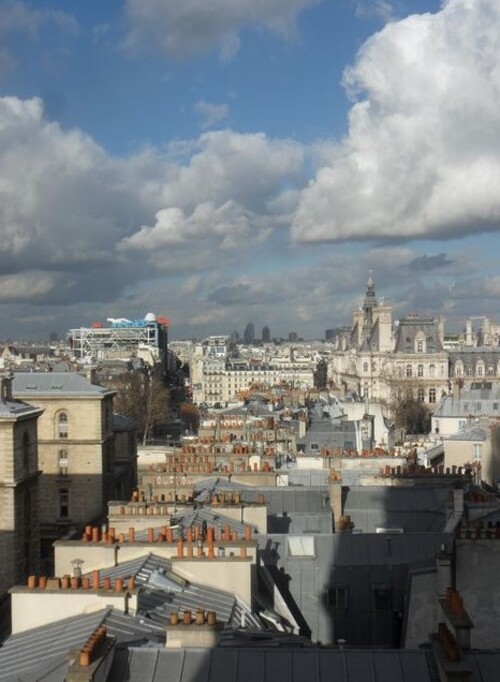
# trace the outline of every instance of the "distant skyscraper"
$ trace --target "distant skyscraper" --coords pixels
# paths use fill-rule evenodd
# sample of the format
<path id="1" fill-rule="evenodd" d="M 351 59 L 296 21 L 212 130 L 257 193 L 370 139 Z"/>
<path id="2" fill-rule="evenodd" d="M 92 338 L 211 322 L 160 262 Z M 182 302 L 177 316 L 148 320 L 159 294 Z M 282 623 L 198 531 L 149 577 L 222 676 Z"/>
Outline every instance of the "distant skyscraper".
<path id="1" fill-rule="evenodd" d="M 292 332 L 289 332 L 288 337 L 289 342 L 293 342 L 297 341 L 298 337 L 298 336 L 297 332 Z"/>
<path id="2" fill-rule="evenodd" d="M 262 332 L 262 342 L 265 343 L 269 343 L 271 338 L 270 331 L 269 327 L 267 325 L 263 327 Z"/>
<path id="3" fill-rule="evenodd" d="M 250 322 L 247 325 L 244 332 L 244 343 L 247 344 L 253 344 L 255 340 L 255 329 L 254 324 Z"/>

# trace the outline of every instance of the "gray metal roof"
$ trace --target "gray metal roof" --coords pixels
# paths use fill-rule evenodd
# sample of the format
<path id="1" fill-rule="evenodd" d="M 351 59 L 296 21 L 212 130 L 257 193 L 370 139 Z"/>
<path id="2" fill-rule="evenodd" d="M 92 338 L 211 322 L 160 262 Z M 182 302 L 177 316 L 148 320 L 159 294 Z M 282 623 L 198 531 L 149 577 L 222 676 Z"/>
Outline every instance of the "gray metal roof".
<path id="1" fill-rule="evenodd" d="M 479 441 L 484 442 L 488 437 L 488 431 L 485 429 L 477 426 L 472 428 L 463 430 L 456 433 L 448 437 L 447 440 L 460 441 Z"/>
<path id="2" fill-rule="evenodd" d="M 478 395 L 476 391 L 468 393 L 463 393 L 460 398 L 455 398 L 450 396 L 443 398 L 434 413 L 434 417 L 465 417 L 485 415 L 486 416 L 500 416 L 500 397 L 493 398 L 490 393 L 486 396 Z"/>
<path id="3" fill-rule="evenodd" d="M 89 614 L 79 615 L 13 635 L 6 640 L 0 650 L 0 682 L 24 681 L 29 682 L 63 682 L 68 668 L 68 652 L 73 649 L 80 649 L 94 630 L 100 625 L 105 624 L 109 634 L 117 638 L 119 642 L 137 642 L 150 638 L 159 632 L 157 628 L 149 627 L 139 619 L 117 612 L 113 609 L 108 608 Z"/>
<path id="4" fill-rule="evenodd" d="M 350 516 L 355 525 L 355 529 L 361 530 L 365 533 L 373 533 L 378 528 L 401 528 L 406 532 L 441 532 L 446 524 L 449 493 L 449 488 L 427 487 L 403 488 L 387 486 L 351 487 L 346 494 L 344 509 L 344 514 Z"/>
<path id="5" fill-rule="evenodd" d="M 328 487 L 328 478 L 330 473 L 329 469 L 295 469 L 289 468 L 282 470 L 288 472 L 289 481 L 289 485 L 294 486 L 304 486 L 308 487 L 311 486 L 316 487 L 321 486 Z"/>
<path id="6" fill-rule="evenodd" d="M 6 400 L 0 401 L 0 418 L 15 418 L 31 414 L 37 414 L 41 413 L 39 408 L 30 405 L 23 401 L 12 399 L 14 400 Z"/>
<path id="7" fill-rule="evenodd" d="M 450 536 L 440 533 L 364 534 L 341 533 L 320 535 L 258 535 L 259 555 L 284 593 L 290 593 L 289 607 L 295 609 L 294 616 L 301 622 L 301 633 L 306 634 L 309 629 L 313 641 L 332 645 L 338 638 L 344 638 L 353 646 L 394 646 L 395 627 L 392 612 L 374 609 L 374 593 L 380 586 L 389 591 L 395 610 L 404 611 L 402 600 L 407 586 L 409 568 L 435 561 L 442 544 L 449 542 Z M 336 610 L 329 606 L 327 597 L 330 589 L 346 589 L 349 595 L 347 609 Z"/>
<path id="8" fill-rule="evenodd" d="M 113 682 L 223 682 L 291 682 L 381 682 L 435 682 L 429 671 L 425 652 L 393 650 L 371 651 L 310 649 L 288 650 L 280 648 L 272 649 L 258 648 L 242 649 L 234 648 L 159 650 L 131 649 L 116 652 L 108 681 Z"/>
<path id="9" fill-rule="evenodd" d="M 238 626 L 244 621 L 247 627 L 262 628 L 261 622 L 251 611 L 249 607 L 231 593 L 204 585 L 187 582 L 182 591 L 167 591 L 151 587 L 149 583 L 150 576 L 157 571 L 176 573 L 170 560 L 150 554 L 100 571 L 101 581 L 107 576 L 113 580 L 119 577 L 126 579 L 134 577 L 137 584 L 145 589 L 139 594 L 138 605 L 138 612 L 154 623 L 165 625 L 171 612 L 195 611 L 199 606 L 208 611 L 215 611 L 219 621 Z"/>
<path id="10" fill-rule="evenodd" d="M 78 396 L 87 397 L 105 396 L 114 392 L 111 390 L 91 383 L 87 378 L 76 372 L 15 372 L 12 388 L 13 395 L 25 398 L 40 396 L 48 397 L 59 396 L 74 397 Z"/>

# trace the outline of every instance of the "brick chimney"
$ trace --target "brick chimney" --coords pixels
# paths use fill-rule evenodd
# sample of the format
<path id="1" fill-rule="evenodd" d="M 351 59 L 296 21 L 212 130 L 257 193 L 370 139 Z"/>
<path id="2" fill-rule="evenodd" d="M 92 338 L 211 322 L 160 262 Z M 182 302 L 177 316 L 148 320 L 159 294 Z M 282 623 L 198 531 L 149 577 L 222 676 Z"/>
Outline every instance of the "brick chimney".
<path id="1" fill-rule="evenodd" d="M 196 611 L 194 619 L 190 611 L 184 611 L 181 623 L 178 614 L 174 612 L 170 616 L 170 620 L 166 627 L 166 648 L 172 649 L 197 647 L 208 648 L 214 647 L 218 644 L 220 637 L 220 633 L 224 627 L 224 623 L 218 623 L 215 612 L 206 612 L 201 608 Z"/>

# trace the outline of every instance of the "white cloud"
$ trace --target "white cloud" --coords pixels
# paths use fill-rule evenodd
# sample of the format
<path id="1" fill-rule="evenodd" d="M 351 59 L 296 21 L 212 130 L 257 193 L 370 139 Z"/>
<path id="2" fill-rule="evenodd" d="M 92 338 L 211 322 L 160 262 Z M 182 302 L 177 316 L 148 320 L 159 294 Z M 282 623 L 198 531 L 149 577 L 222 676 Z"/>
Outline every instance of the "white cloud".
<path id="1" fill-rule="evenodd" d="M 195 111 L 202 117 L 201 129 L 205 129 L 210 128 L 228 118 L 229 114 L 229 108 L 227 104 L 214 104 L 207 102 L 204 100 L 199 100 L 194 106 Z"/>
<path id="2" fill-rule="evenodd" d="M 376 17 L 385 22 L 392 20 L 395 16 L 394 2 L 387 0 L 355 0 L 355 5 L 356 15 L 365 18 Z"/>
<path id="3" fill-rule="evenodd" d="M 193 209 L 197 204 L 213 201 L 217 206 L 231 200 L 257 213 L 264 210 L 267 202 L 275 198 L 286 182 L 300 182 L 305 151 L 302 146 L 290 140 L 271 139 L 262 133 L 242 134 L 227 130 L 204 133 L 188 147 L 188 163 L 177 163 L 170 168 L 163 187 L 162 199 L 165 206 L 176 206 L 182 209 Z"/>
<path id="4" fill-rule="evenodd" d="M 5 0 L 0 7 L 0 33 L 21 32 L 36 35 L 43 26 L 49 24 L 55 25 L 67 32 L 74 33 L 78 32 L 78 25 L 74 17 L 68 13 L 48 8 L 38 9 L 33 9 L 28 5 L 20 0 Z"/>
<path id="5" fill-rule="evenodd" d="M 318 4 L 322 0 L 126 0 L 126 9 L 130 30 L 127 40 L 128 47 L 154 47 L 172 57 L 185 57 L 209 50 L 214 47 L 218 48 L 222 59 L 227 60 L 232 58 L 239 48 L 240 42 L 239 34 L 243 28 L 264 28 L 287 37 L 294 33 L 296 20 L 300 12 L 309 7 Z"/>
<path id="6" fill-rule="evenodd" d="M 35 271 L 13 275 L 0 276 L 0 303 L 27 301 L 33 302 L 40 298 L 44 297 L 52 291 L 55 281 L 51 275 Z"/>
<path id="7" fill-rule="evenodd" d="M 314 179 L 303 192 L 292 229 L 294 240 L 305 241 L 452 237 L 474 232 L 497 230 L 500 224 L 500 117 L 500 4 L 489 0 L 448 0 L 438 14 L 415 15 L 388 25 L 364 44 L 354 66 L 346 71 L 344 81 L 350 95 L 356 99 L 350 113 L 348 135 L 342 143 L 329 149 L 330 161 L 318 170 Z"/>
<path id="8" fill-rule="evenodd" d="M 279 199 L 302 181 L 303 148 L 290 140 L 272 140 L 261 134 L 241 135 L 228 130 L 205 133 L 197 139 L 174 143 L 165 150 L 148 149 L 131 157 L 120 159 L 110 156 L 91 138 L 78 130 L 64 130 L 59 124 L 45 120 L 41 99 L 0 98 L 0 266 L 2 275 L 16 277 L 35 271 L 46 274 L 38 280 L 41 288 L 32 287 L 32 300 L 64 305 L 81 301 L 109 301 L 160 274 L 170 280 L 190 274 L 215 272 L 224 260 L 224 267 L 230 268 L 253 252 L 273 229 L 282 226 L 289 201 Z M 5 297 L 12 300 L 13 280 L 8 279 Z M 19 286 L 18 293 L 23 301 L 26 289 Z"/>
<path id="9" fill-rule="evenodd" d="M 227 201 L 221 207 L 216 207 L 210 202 L 198 204 L 192 213 L 188 215 L 178 208 L 169 208 L 160 210 L 156 215 L 156 222 L 153 227 L 143 226 L 139 232 L 123 240 L 123 250 L 133 249 L 153 251 L 170 246 L 187 242 L 191 244 L 196 243 L 199 248 L 201 239 L 214 235 L 220 238 L 220 247 L 226 247 L 235 246 L 241 239 L 248 236 L 250 224 L 250 218 L 239 205 L 231 201 Z"/>

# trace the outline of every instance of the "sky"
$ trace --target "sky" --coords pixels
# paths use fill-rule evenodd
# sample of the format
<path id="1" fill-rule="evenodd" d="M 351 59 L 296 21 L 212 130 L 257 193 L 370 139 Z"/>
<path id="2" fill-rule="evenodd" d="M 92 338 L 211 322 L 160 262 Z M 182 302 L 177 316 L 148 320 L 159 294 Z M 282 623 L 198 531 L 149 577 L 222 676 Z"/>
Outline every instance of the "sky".
<path id="1" fill-rule="evenodd" d="M 361 302 L 370 269 L 380 298 L 393 305 L 395 318 L 411 312 L 446 316 L 448 329 L 460 329 L 467 315 L 486 315 L 500 322 L 500 0 L 105 0 L 0 0 L 0 339 L 39 339 L 109 317 L 142 318 L 149 310 L 171 319 L 170 338 L 190 338 L 242 330 L 253 321 L 257 336 L 266 324 L 274 337 L 294 331 L 304 338 L 323 338 L 325 329 L 347 324 Z"/>

